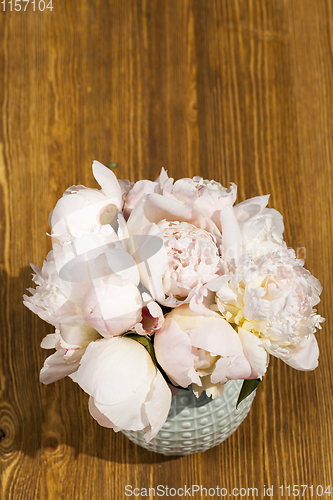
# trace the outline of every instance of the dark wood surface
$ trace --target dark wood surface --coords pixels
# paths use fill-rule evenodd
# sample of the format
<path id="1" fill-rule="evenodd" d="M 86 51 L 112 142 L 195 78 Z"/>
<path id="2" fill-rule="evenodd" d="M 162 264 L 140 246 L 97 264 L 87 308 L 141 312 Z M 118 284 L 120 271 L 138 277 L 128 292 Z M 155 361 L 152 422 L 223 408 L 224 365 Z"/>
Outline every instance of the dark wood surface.
<path id="1" fill-rule="evenodd" d="M 333 34 L 333 5 L 331 0 L 67 0 L 53 0 L 53 11 L 34 12 L 30 3 L 25 12 L 11 12 L 0 3 L 0 339 L 0 418 L 1 500 L 58 499 L 100 500 L 125 498 L 125 485 L 142 488 L 162 485 L 177 488 L 196 484 L 213 488 L 258 488 L 258 498 L 264 498 L 263 487 L 274 485 L 274 498 L 281 498 L 279 485 L 331 485 L 333 496 L 333 385 L 332 296 Z M 300 373 L 273 358 L 248 417 L 234 435 L 219 446 L 200 455 L 170 459 L 141 449 L 121 435 L 100 427 L 90 416 L 87 408 L 88 396 L 68 378 L 46 387 L 39 382 L 39 371 L 47 354 L 39 346 L 41 339 L 53 329 L 22 306 L 22 294 L 31 284 L 30 261 L 41 266 L 51 243 L 47 236 L 49 212 L 67 187 L 76 183 L 97 187 L 90 170 L 93 158 L 106 164 L 116 161 L 118 178 L 156 178 L 163 165 L 174 178 L 197 175 L 227 184 L 233 180 L 239 187 L 237 200 L 271 192 L 270 204 L 284 215 L 286 241 L 292 248 L 305 247 L 306 265 L 325 287 L 318 310 L 327 319 L 317 336 L 320 349 L 320 365 L 314 372 Z"/>

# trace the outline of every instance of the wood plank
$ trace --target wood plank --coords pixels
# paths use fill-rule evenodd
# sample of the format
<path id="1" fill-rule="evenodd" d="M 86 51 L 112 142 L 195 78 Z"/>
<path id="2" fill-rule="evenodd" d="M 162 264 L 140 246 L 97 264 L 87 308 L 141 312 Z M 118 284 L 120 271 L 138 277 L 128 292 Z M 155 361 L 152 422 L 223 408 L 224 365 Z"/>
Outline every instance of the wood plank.
<path id="1" fill-rule="evenodd" d="M 332 485 L 333 455 L 332 290 L 332 274 L 333 46 L 333 8 L 330 0 L 138 0 L 54 0 L 53 11 L 34 12 L 30 3 L 25 12 L 3 11 L 0 3 L 0 326 L 0 499 L 96 499 L 125 498 L 125 486 L 154 488 L 161 484 L 176 488 L 198 484 L 208 488 L 258 488 L 258 498 L 263 498 L 264 486 L 274 485 L 274 498 L 280 498 L 280 484 Z M 206 453 L 185 457 L 167 458 L 139 448 L 122 435 L 100 427 L 88 414 L 88 396 L 68 378 L 46 387 L 39 382 L 39 371 L 47 354 L 39 346 L 41 339 L 53 329 L 22 306 L 22 294 L 31 284 L 30 261 L 40 266 L 52 244 L 47 236 L 49 213 L 66 188 L 76 183 L 97 187 L 90 170 L 93 158 L 106 164 L 116 161 L 118 178 L 156 178 L 162 166 L 175 178 L 197 175 L 238 186 L 238 201 L 270 192 L 270 204 L 284 215 L 286 242 L 306 257 L 306 265 L 325 287 L 318 310 L 327 319 L 317 336 L 321 353 L 319 369 L 308 373 L 297 372 L 273 358 L 248 418 L 230 439 Z"/>

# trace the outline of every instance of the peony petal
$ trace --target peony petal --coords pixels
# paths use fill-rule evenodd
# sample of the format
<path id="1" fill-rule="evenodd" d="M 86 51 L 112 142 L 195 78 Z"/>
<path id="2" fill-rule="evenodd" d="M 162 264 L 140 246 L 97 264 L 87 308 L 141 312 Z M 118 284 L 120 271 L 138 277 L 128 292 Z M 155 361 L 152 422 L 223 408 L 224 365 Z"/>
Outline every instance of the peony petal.
<path id="1" fill-rule="evenodd" d="M 237 265 L 237 263 L 242 252 L 242 248 L 241 235 L 238 223 L 234 212 L 234 208 L 230 205 L 226 205 L 223 209 L 220 214 L 221 225 L 222 231 L 222 242 L 223 258 L 228 262 L 234 259 Z"/>
<path id="2" fill-rule="evenodd" d="M 149 392 L 152 381 L 156 373 L 155 367 L 147 350 L 140 344 L 134 340 L 124 337 L 114 337 L 107 339 L 102 339 L 89 344 L 84 355 L 81 360 L 80 366 L 77 372 L 71 375 L 72 380 L 78 383 L 83 390 L 92 396 L 97 407 L 105 414 L 101 409 L 99 405 L 115 405 L 127 401 L 136 394 L 146 391 L 146 395 Z M 112 418 L 108 417 L 113 422 L 118 425 L 116 421 Z"/>
<path id="3" fill-rule="evenodd" d="M 100 216 L 101 211 L 111 202 L 107 197 L 97 190 L 89 190 L 86 188 L 88 192 L 93 192 L 93 199 L 89 199 L 81 194 L 73 194 L 62 197 L 57 203 L 53 211 L 50 223 L 52 230 L 52 235 L 64 238 L 75 237 L 80 236 L 88 231 L 92 231 L 101 225 Z"/>
<path id="4" fill-rule="evenodd" d="M 170 409 L 172 397 L 171 391 L 161 373 L 157 369 L 157 373 L 153 381 L 151 392 L 150 392 L 144 405 L 145 410 L 149 421 L 149 427 L 144 436 L 145 440 L 148 442 L 155 437 L 166 420 Z"/>
<path id="5" fill-rule="evenodd" d="M 81 359 L 77 359 L 73 362 L 68 363 L 64 360 L 64 356 L 67 350 L 61 348 L 46 359 L 43 367 L 40 373 L 40 381 L 45 384 L 49 384 L 59 380 L 71 374 L 77 370 Z M 82 355 L 84 354 L 84 350 L 82 350 Z"/>
<path id="6" fill-rule="evenodd" d="M 191 206 L 185 205 L 173 199 L 167 198 L 156 193 L 148 194 L 143 207 L 144 215 L 149 221 L 157 223 L 164 219 L 168 221 L 177 221 L 181 222 L 183 221 L 191 223 L 220 237 L 220 233 L 213 222 L 203 214 Z"/>
<path id="7" fill-rule="evenodd" d="M 192 386 L 193 391 L 196 397 L 198 398 L 203 391 L 205 391 L 208 397 L 212 397 L 213 400 L 217 397 L 221 396 L 224 392 L 224 383 L 221 383 L 213 384 L 210 379 L 210 375 L 202 377 L 202 387 L 200 387 L 194 384 Z"/>
<path id="8" fill-rule="evenodd" d="M 200 378 L 193 368 L 192 354 L 191 356 L 192 346 L 188 334 L 180 328 L 176 321 L 167 317 L 161 329 L 156 332 L 154 338 L 154 347 L 157 360 L 169 377 L 177 384 L 185 388 L 193 382 L 201 386 Z"/>
<path id="9" fill-rule="evenodd" d="M 94 159 L 92 167 L 93 173 L 96 180 L 101 187 L 103 192 L 107 197 L 108 199 L 116 204 L 120 211 L 122 207 L 122 195 L 121 188 L 115 175 L 111 170 L 99 162 Z"/>
<path id="10" fill-rule="evenodd" d="M 146 217 L 145 212 L 145 206 L 147 195 L 144 195 L 135 206 L 130 215 L 127 221 L 127 226 L 128 230 L 131 235 L 142 235 L 145 228 L 151 224 L 150 220 Z"/>
<path id="11" fill-rule="evenodd" d="M 251 366 L 248 360 L 243 352 L 233 357 L 232 356 L 230 363 L 227 368 L 227 378 L 232 380 L 243 379 L 253 379 L 258 378 L 258 374 L 252 370 Z"/>
<path id="12" fill-rule="evenodd" d="M 163 314 L 162 310 L 158 303 L 157 303 L 153 301 L 147 304 L 147 307 L 152 317 L 157 318 L 161 318 L 161 317 Z"/>
<path id="13" fill-rule="evenodd" d="M 160 191 L 160 187 L 158 183 L 148 180 L 138 180 L 135 184 L 131 190 L 127 194 L 125 201 L 124 211 L 126 215 L 129 215 L 136 204 L 138 203 L 142 196 L 147 195 L 145 194 L 153 193 L 158 190 Z"/>
<path id="14" fill-rule="evenodd" d="M 198 289 L 197 293 L 193 295 L 189 302 L 189 306 L 191 310 L 197 314 L 205 316 L 212 316 L 221 317 L 218 313 L 211 309 L 211 306 L 215 306 L 215 295 L 212 291 L 208 289 L 207 284 Z"/>
<path id="15" fill-rule="evenodd" d="M 121 429 L 122 428 L 116 426 L 99 410 L 96 406 L 94 402 L 94 399 L 90 396 L 88 405 L 89 411 L 91 415 L 99 424 L 100 425 L 104 427 L 111 428 L 116 432 L 120 431 Z"/>
<path id="16" fill-rule="evenodd" d="M 143 410 L 143 406 L 146 400 L 150 385 L 143 386 L 127 399 L 116 404 L 108 405 L 95 401 L 96 408 L 106 417 L 111 421 L 113 425 L 122 429 L 137 431 L 147 427 L 149 424 L 148 418 Z"/>
<path id="17" fill-rule="evenodd" d="M 135 252 L 134 256 L 137 263 L 142 284 L 147 288 L 153 298 L 157 300 L 161 300 L 164 299 L 164 295 L 162 281 L 162 276 L 167 266 L 167 260 L 165 248 L 164 248 L 162 239 L 153 234 L 146 234 L 139 236 L 134 236 Z"/>
<path id="18" fill-rule="evenodd" d="M 85 347 L 91 342 L 100 339 L 100 334 L 96 330 L 90 327 L 86 324 L 84 319 L 82 315 L 77 315 L 68 317 L 61 320 L 60 324 L 60 328 L 61 336 L 64 341 L 68 347 L 76 348 Z"/>
<path id="19" fill-rule="evenodd" d="M 229 363 L 230 365 L 231 358 L 219 358 L 216 363 L 215 368 L 210 378 L 210 379 L 213 384 L 221 383 L 225 383 L 227 380 L 227 370 Z"/>
<path id="20" fill-rule="evenodd" d="M 102 280 L 96 280 L 84 298 L 82 305 L 83 316 L 87 324 L 99 332 L 102 336 L 106 337 L 123 334 L 142 319 L 141 312 L 142 302 L 140 293 L 136 285 L 130 284 L 123 286 L 117 286 L 111 283 L 113 277 Z"/>
<path id="21" fill-rule="evenodd" d="M 243 222 L 255 216 L 263 210 L 267 206 L 269 199 L 270 195 L 259 196 L 253 197 L 235 205 L 234 208 L 235 216 L 239 222 Z"/>
<path id="22" fill-rule="evenodd" d="M 154 181 L 159 184 L 162 189 L 165 183 L 169 178 L 167 174 L 167 171 L 162 166 L 161 171 L 159 177 Z"/>
<path id="23" fill-rule="evenodd" d="M 298 345 L 294 347 L 292 346 L 288 347 L 290 358 L 277 355 L 275 351 L 268 351 L 275 356 L 280 358 L 287 364 L 293 368 L 299 370 L 303 371 L 307 371 L 314 370 L 318 366 L 318 362 L 319 350 L 316 338 L 312 333 L 308 336 L 303 338 Z"/>
<path id="24" fill-rule="evenodd" d="M 52 349 L 56 348 L 57 341 L 57 335 L 54 333 L 50 334 L 49 334 L 44 337 L 40 345 L 42 348 L 47 349 Z"/>
<path id="25" fill-rule="evenodd" d="M 238 326 L 238 334 L 243 346 L 244 353 L 250 364 L 253 370 L 256 372 L 257 376 L 253 378 L 262 377 L 265 373 L 267 368 L 268 362 L 268 358 L 267 353 L 264 348 L 261 341 L 257 336 L 246 330 Z"/>
<path id="26" fill-rule="evenodd" d="M 135 261 L 132 256 L 128 253 L 122 250 L 116 249 L 108 249 L 106 252 L 106 256 L 109 266 L 113 272 L 121 276 L 123 285 L 131 283 L 137 286 L 140 280 L 139 272 Z"/>
<path id="27" fill-rule="evenodd" d="M 242 345 L 236 332 L 233 328 L 227 321 L 220 317 L 209 317 L 206 323 L 198 328 L 193 329 L 188 332 L 193 346 L 199 348 L 203 349 L 211 353 L 225 357 L 229 356 L 233 356 L 242 352 Z"/>

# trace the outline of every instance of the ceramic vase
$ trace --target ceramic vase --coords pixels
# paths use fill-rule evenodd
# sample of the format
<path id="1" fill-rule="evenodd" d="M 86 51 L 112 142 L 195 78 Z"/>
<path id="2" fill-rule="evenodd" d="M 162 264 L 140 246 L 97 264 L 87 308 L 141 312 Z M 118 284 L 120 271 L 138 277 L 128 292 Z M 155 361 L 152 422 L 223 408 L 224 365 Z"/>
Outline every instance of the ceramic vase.
<path id="1" fill-rule="evenodd" d="M 144 440 L 144 431 L 123 431 L 123 434 L 135 443 L 151 451 L 165 455 L 187 455 L 205 451 L 219 444 L 231 435 L 245 419 L 251 407 L 255 394 L 255 390 L 235 408 L 242 385 L 243 380 L 231 380 L 226 383 L 224 394 L 212 400 L 204 391 L 198 399 L 191 390 L 182 390 L 172 398 L 172 402 L 168 417 L 158 434 L 148 443 Z"/>

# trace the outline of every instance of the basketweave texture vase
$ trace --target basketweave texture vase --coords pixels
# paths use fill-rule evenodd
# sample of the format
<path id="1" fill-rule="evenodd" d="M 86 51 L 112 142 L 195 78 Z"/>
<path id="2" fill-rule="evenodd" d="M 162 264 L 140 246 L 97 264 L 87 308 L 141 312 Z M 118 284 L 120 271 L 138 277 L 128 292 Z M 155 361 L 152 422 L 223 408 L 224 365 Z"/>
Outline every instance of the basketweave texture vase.
<path id="1" fill-rule="evenodd" d="M 226 383 L 224 394 L 213 400 L 204 393 L 197 399 L 191 390 L 182 390 L 173 398 L 168 418 L 155 438 L 148 443 L 143 439 L 144 431 L 122 431 L 131 441 L 151 451 L 165 455 L 187 455 L 205 451 L 219 444 L 230 436 L 245 419 L 251 407 L 255 395 L 254 391 L 236 407 L 237 400 L 242 386 L 243 380 L 231 380 Z"/>

